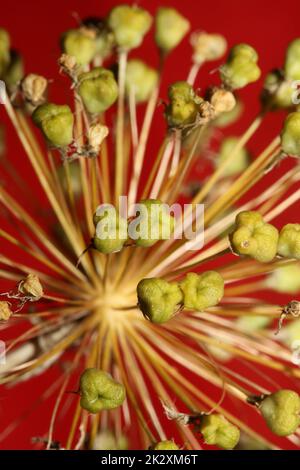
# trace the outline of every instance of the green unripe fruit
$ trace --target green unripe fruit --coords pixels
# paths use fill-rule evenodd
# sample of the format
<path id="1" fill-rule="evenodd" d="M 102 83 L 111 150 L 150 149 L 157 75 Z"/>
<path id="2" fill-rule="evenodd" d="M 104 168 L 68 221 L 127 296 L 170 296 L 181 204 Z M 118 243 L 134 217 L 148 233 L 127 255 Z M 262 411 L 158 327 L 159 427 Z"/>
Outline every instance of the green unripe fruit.
<path id="1" fill-rule="evenodd" d="M 173 440 L 166 440 L 156 443 L 152 450 L 179 450 L 179 448 L 175 443 Z"/>
<path id="2" fill-rule="evenodd" d="M 179 304 L 182 302 L 182 293 L 177 283 L 171 283 L 159 278 L 150 278 L 148 279 L 144 279 L 139 282 L 137 286 L 137 294 L 139 306 L 144 316 L 154 323 L 163 323 L 171 319 L 175 314 Z"/>
<path id="3" fill-rule="evenodd" d="M 230 241 L 233 252 L 239 255 L 243 255 L 248 256 L 260 262 L 265 263 L 270 262 L 275 258 L 277 251 L 277 246 L 279 234 L 277 229 L 272 225 L 264 222 L 263 217 L 258 212 L 252 211 L 243 211 L 238 214 L 236 218 L 234 231 L 229 236 Z"/>
<path id="4" fill-rule="evenodd" d="M 75 57 L 78 65 L 86 65 L 90 63 L 93 59 L 95 55 L 96 51 L 96 43 L 94 35 L 89 33 L 85 28 L 80 29 L 73 29 L 68 31 L 63 34 L 61 40 L 61 44 L 63 52 L 71 56 Z"/>
<path id="5" fill-rule="evenodd" d="M 138 47 L 142 42 L 144 36 L 150 28 L 152 23 L 152 16 L 145 10 L 135 6 L 121 5 L 112 9 L 108 18 L 108 24 L 114 34 L 116 44 L 122 49 L 129 50 Z"/>
<path id="6" fill-rule="evenodd" d="M 175 227 L 175 220 L 173 216 L 169 214 L 168 210 L 160 200 L 151 199 L 139 201 L 139 209 L 138 207 L 139 216 L 130 223 L 132 229 L 134 227 L 135 232 L 133 238 L 137 246 L 147 248 L 153 246 L 157 241 L 162 240 L 170 239 Z"/>
<path id="7" fill-rule="evenodd" d="M 281 229 L 279 237 L 278 246 L 278 254 L 285 257 L 289 258 L 293 258 L 300 259 L 300 224 L 287 224 Z"/>
<path id="8" fill-rule="evenodd" d="M 116 408 L 122 405 L 126 397 L 125 387 L 121 384 L 117 382 L 106 372 L 95 368 L 89 368 L 84 371 L 80 378 L 80 391 L 81 397 L 80 404 L 82 408 L 94 414 L 104 410 L 108 410 Z"/>
<path id="9" fill-rule="evenodd" d="M 50 145 L 57 147 L 65 147 L 72 143 L 73 137 L 73 130 L 74 116 L 68 105 L 58 105 L 51 103 L 47 103 L 37 107 L 32 116 L 33 121 L 41 130 Z"/>
<path id="10" fill-rule="evenodd" d="M 281 293 L 296 293 L 300 291 L 300 264 L 290 264 L 292 265 L 283 266 L 277 269 L 271 273 L 266 281 L 267 287 Z"/>
<path id="11" fill-rule="evenodd" d="M 244 315 L 239 317 L 236 321 L 236 325 L 238 329 L 246 333 L 250 333 L 258 331 L 263 329 L 271 324 L 273 319 L 267 316 L 259 315 Z"/>
<path id="12" fill-rule="evenodd" d="M 94 247 L 100 252 L 104 254 L 108 254 L 121 251 L 128 238 L 127 229 L 128 227 L 127 220 L 120 216 L 116 210 L 112 207 L 100 212 L 99 214 L 97 210 L 93 218 L 96 229 L 95 235 L 93 242 Z"/>
<path id="13" fill-rule="evenodd" d="M 281 143 L 282 149 L 285 154 L 300 157 L 300 112 L 294 112 L 289 114 L 285 120 L 282 132 L 281 133 Z"/>
<path id="14" fill-rule="evenodd" d="M 300 425 L 300 398 L 298 394 L 291 390 L 280 390 L 263 399 L 260 405 L 260 411 L 268 426 L 273 433 L 279 436 L 288 436 L 294 433 Z"/>
<path id="15" fill-rule="evenodd" d="M 294 40 L 288 45 L 285 62 L 284 69 L 285 76 L 287 79 L 296 80 L 300 80 L 300 38 L 298 38 Z"/>
<path id="16" fill-rule="evenodd" d="M 18 83 L 20 82 L 24 75 L 24 70 L 22 57 L 15 51 L 13 50 L 11 51 L 10 52 L 10 60 L 8 65 L 3 76 L 3 79 L 8 87 L 11 89 L 17 86 Z"/>
<path id="17" fill-rule="evenodd" d="M 177 10 L 173 8 L 163 7 L 159 8 L 155 17 L 155 40 L 157 45 L 160 49 L 166 53 L 172 50 L 179 44 L 190 28 L 190 24 L 188 20 L 181 15 Z"/>
<path id="18" fill-rule="evenodd" d="M 180 282 L 180 287 L 183 293 L 183 299 L 185 309 L 203 311 L 207 308 L 212 307 L 218 304 L 224 295 L 224 280 L 218 272 L 214 271 L 208 271 L 199 275 L 195 273 L 188 273 L 183 281 Z"/>
<path id="19" fill-rule="evenodd" d="M 225 65 L 222 66 L 220 70 L 222 82 L 228 87 L 232 89 L 237 89 L 242 88 L 251 83 L 259 79 L 261 74 L 261 71 L 257 64 L 258 56 L 255 50 L 247 44 L 240 44 L 233 47 L 230 52 L 229 56 Z"/>
<path id="20" fill-rule="evenodd" d="M 134 91 L 136 103 L 147 101 L 158 82 L 158 72 L 154 69 L 150 67 L 142 61 L 137 59 L 133 59 L 128 61 L 126 72 L 126 79 L 125 83 L 127 96 L 129 96 L 132 89 Z"/>
<path id="21" fill-rule="evenodd" d="M 263 104 L 271 107 L 271 109 L 282 109 L 291 108 L 293 105 L 293 94 L 295 93 L 295 89 L 291 80 L 286 80 L 282 75 L 282 71 L 275 71 L 268 74 L 265 81 L 264 86 L 262 97 Z"/>
<path id="22" fill-rule="evenodd" d="M 193 124 L 196 120 L 198 114 L 199 108 L 199 104 L 201 103 L 202 99 L 196 95 L 191 85 L 183 81 L 173 83 L 169 88 L 168 94 L 170 103 L 166 108 L 165 113 L 168 123 L 169 127 L 179 127 L 188 125 Z"/>
<path id="23" fill-rule="evenodd" d="M 2 77 L 5 72 L 10 60 L 10 38 L 8 33 L 5 29 L 1 28 L 0 29 L 0 77 Z"/>
<path id="24" fill-rule="evenodd" d="M 229 163 L 224 169 L 222 173 L 224 177 L 228 177 L 233 176 L 244 171 L 247 167 L 249 163 L 249 156 L 248 152 L 245 148 L 241 148 L 236 155 L 234 160 Z M 228 137 L 223 140 L 219 152 L 219 157 L 217 163 L 219 167 L 225 159 L 226 160 L 232 152 L 236 147 L 239 139 L 235 137 Z"/>
<path id="25" fill-rule="evenodd" d="M 117 100 L 118 94 L 118 86 L 111 71 L 101 67 L 97 67 L 89 72 L 84 73 L 79 76 L 78 92 L 82 99 L 85 106 L 89 113 L 94 114 L 98 114 L 105 111 Z"/>
<path id="26" fill-rule="evenodd" d="M 214 445 L 223 449 L 227 450 L 231 450 L 238 444 L 240 436 L 240 432 L 238 428 L 234 425 L 229 422 L 223 415 L 213 413 L 209 415 L 204 415 L 201 419 L 199 427 L 200 431 L 204 438 L 205 443 L 209 445 Z"/>

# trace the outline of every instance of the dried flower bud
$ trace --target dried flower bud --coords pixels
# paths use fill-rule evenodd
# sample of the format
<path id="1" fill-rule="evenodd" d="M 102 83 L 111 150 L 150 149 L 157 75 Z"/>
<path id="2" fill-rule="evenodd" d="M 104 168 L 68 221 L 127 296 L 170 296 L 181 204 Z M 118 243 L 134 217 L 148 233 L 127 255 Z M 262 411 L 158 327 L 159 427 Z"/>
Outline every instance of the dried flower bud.
<path id="1" fill-rule="evenodd" d="M 45 102 L 48 84 L 48 82 L 46 78 L 42 76 L 34 74 L 30 74 L 23 78 L 21 85 L 21 89 L 26 100 L 27 100 L 31 103 L 36 106 L 41 104 Z"/>
<path id="2" fill-rule="evenodd" d="M 230 241 L 233 252 L 239 255 L 245 255 L 263 263 L 271 262 L 275 258 L 277 251 L 277 246 L 279 234 L 277 229 L 272 225 L 264 222 L 263 217 L 258 212 L 252 211 L 243 211 L 238 214 L 236 218 L 234 231 L 229 236 Z"/>
<path id="3" fill-rule="evenodd" d="M 126 72 L 126 83 L 125 81 L 126 92 L 129 97 L 132 88 L 134 92 L 136 103 L 147 101 L 158 82 L 158 73 L 155 69 L 150 67 L 142 61 L 137 59 L 133 59 L 128 61 Z"/>
<path id="4" fill-rule="evenodd" d="M 245 148 L 241 148 L 236 154 L 235 159 L 230 162 L 224 169 L 222 173 L 224 177 L 228 177 L 233 176 L 244 171 L 247 167 L 249 163 L 249 153 Z M 234 137 L 228 137 L 223 140 L 220 148 L 217 162 L 217 166 L 220 166 L 224 160 L 226 160 L 236 147 L 236 146 L 240 138 Z"/>
<path id="5" fill-rule="evenodd" d="M 89 113 L 94 114 L 98 114 L 107 110 L 116 100 L 118 96 L 118 87 L 112 72 L 102 67 L 97 67 L 89 72 L 84 73 L 79 76 L 78 92 L 82 99 L 85 106 Z"/>
<path id="6" fill-rule="evenodd" d="M 191 44 L 194 50 L 193 59 L 193 63 L 200 64 L 206 61 L 212 61 L 220 59 L 225 53 L 227 48 L 227 44 L 226 40 L 222 35 L 216 34 L 209 34 L 205 32 L 196 32 L 191 35 Z"/>
<path id="7" fill-rule="evenodd" d="M 127 220 L 121 217 L 115 209 L 111 206 L 104 208 L 100 206 L 101 210 L 97 210 L 93 218 L 96 229 L 95 235 L 93 242 L 94 247 L 100 252 L 104 254 L 109 254 L 115 252 L 121 251 L 128 238 L 127 229 L 128 227 Z"/>
<path id="8" fill-rule="evenodd" d="M 0 321 L 7 321 L 11 317 L 13 313 L 10 306 L 9 302 L 4 301 L 0 301 Z"/>
<path id="9" fill-rule="evenodd" d="M 109 133 L 109 131 L 108 127 L 98 123 L 99 124 L 94 124 L 89 127 L 88 134 L 88 140 L 89 146 L 92 152 L 96 154 L 98 154 L 102 143 Z"/>
<path id="10" fill-rule="evenodd" d="M 208 101 L 203 100 L 199 105 L 198 114 L 198 122 L 203 125 L 208 123 L 215 118 L 216 114 L 215 110 L 211 103 Z"/>
<path id="11" fill-rule="evenodd" d="M 188 125 L 193 124 L 196 120 L 199 110 L 199 104 L 204 100 L 196 95 L 191 85 L 183 81 L 179 81 L 181 82 L 176 82 L 169 87 L 168 93 L 170 104 L 166 108 L 165 113 L 168 123 L 170 127 L 179 127 Z"/>
<path id="12" fill-rule="evenodd" d="M 242 88 L 251 83 L 257 81 L 260 77 L 261 71 L 257 64 L 258 58 L 257 52 L 250 46 L 246 44 L 240 44 L 233 47 L 231 50 L 228 58 L 226 64 L 221 67 L 220 72 L 222 82 L 231 89 L 237 89 Z"/>
<path id="13" fill-rule="evenodd" d="M 1 28 L 0 29 L 0 77 L 2 77 L 5 72 L 10 60 L 10 38 L 8 33 L 5 29 Z"/>
<path id="14" fill-rule="evenodd" d="M 300 38 L 298 38 L 294 40 L 288 45 L 285 62 L 284 69 L 285 76 L 287 79 L 294 80 L 300 80 Z"/>
<path id="15" fill-rule="evenodd" d="M 37 107 L 32 116 L 33 121 L 41 130 L 50 145 L 57 147 L 65 147 L 72 143 L 73 137 L 73 130 L 74 116 L 68 105 L 58 105 L 51 103 L 46 104 L 43 104 Z"/>
<path id="16" fill-rule="evenodd" d="M 162 451 L 166 450 L 179 450 L 179 447 L 175 444 L 174 440 L 164 440 L 166 441 L 157 442 L 153 448 L 153 450 L 158 450 Z"/>
<path id="17" fill-rule="evenodd" d="M 300 264 L 290 264 L 292 265 L 283 266 L 273 271 L 268 277 L 266 281 L 267 287 L 281 293 L 297 293 L 300 289 Z"/>
<path id="18" fill-rule="evenodd" d="M 285 257 L 289 258 L 293 258 L 300 259 L 300 224 L 286 224 L 281 230 L 279 235 L 278 248 L 278 254 Z"/>
<path id="19" fill-rule="evenodd" d="M 218 304 L 224 295 L 224 280 L 218 272 L 214 271 L 208 271 L 199 275 L 195 273 L 188 273 L 183 281 L 180 282 L 180 287 L 183 293 L 183 299 L 185 309 L 203 311 L 207 308 L 212 307 Z"/>
<path id="20" fill-rule="evenodd" d="M 16 50 L 11 50 L 10 53 L 9 62 L 6 68 L 5 72 L 2 77 L 5 82 L 7 87 L 12 91 L 14 91 L 22 78 L 23 78 L 24 74 L 24 70 L 23 61 L 21 56 Z"/>
<path id="21" fill-rule="evenodd" d="M 81 28 L 79 29 L 75 29 L 69 30 L 63 34 L 61 41 L 62 48 L 63 52 L 70 56 L 74 56 L 78 65 L 86 65 L 90 63 L 94 57 L 96 52 L 96 47 L 95 34 L 91 34 L 91 32 L 86 28 Z"/>
<path id="22" fill-rule="evenodd" d="M 27 297 L 29 297 L 31 301 L 38 301 L 43 295 L 43 288 L 38 277 L 34 274 L 28 274 L 26 278 L 20 282 L 18 287 L 19 293 L 23 294 Z"/>
<path id="23" fill-rule="evenodd" d="M 139 202 L 139 216 L 130 223 L 135 227 L 136 235 L 135 241 L 137 246 L 143 247 L 145 248 L 150 247 L 160 240 L 169 239 L 175 227 L 175 220 L 173 216 L 169 214 L 162 201 L 155 199 L 147 199 Z"/>
<path id="24" fill-rule="evenodd" d="M 77 68 L 77 64 L 76 57 L 65 53 L 63 53 L 60 57 L 58 62 L 61 67 L 67 74 L 71 76 L 75 73 Z"/>
<path id="25" fill-rule="evenodd" d="M 124 5 L 119 5 L 111 10 L 108 19 L 108 24 L 114 34 L 116 44 L 121 48 L 125 50 L 129 50 L 138 47 L 142 42 L 144 36 L 151 27 L 152 19 L 151 15 L 145 10 L 136 6 Z"/>
<path id="26" fill-rule="evenodd" d="M 82 408 L 94 414 L 104 410 L 108 410 L 116 408 L 122 405 L 126 397 L 125 387 L 121 384 L 117 382 L 106 372 L 95 368 L 89 368 L 84 371 L 80 378 L 80 391 L 81 397 L 80 404 Z"/>
<path id="27" fill-rule="evenodd" d="M 300 112 L 295 112 L 289 114 L 285 120 L 282 132 L 281 133 L 281 142 L 282 150 L 288 155 L 300 157 Z"/>
<path id="28" fill-rule="evenodd" d="M 267 425 L 273 433 L 279 436 L 288 436 L 294 433 L 300 425 L 300 398 L 298 394 L 291 390 L 280 390 L 264 398 L 259 406 L 261 414 L 265 420 Z"/>
<path id="29" fill-rule="evenodd" d="M 213 413 L 209 415 L 203 415 L 201 418 L 199 428 L 203 436 L 205 443 L 209 445 L 216 445 L 216 446 L 226 450 L 231 450 L 238 444 L 240 436 L 240 432 L 238 428 L 227 420 L 223 415 Z"/>
<path id="30" fill-rule="evenodd" d="M 178 310 L 178 306 L 182 303 L 182 293 L 177 283 L 170 283 L 163 279 L 155 278 L 148 278 L 140 281 L 137 286 L 137 294 L 139 307 L 141 310 L 144 316 L 154 323 L 164 323 L 171 319 Z"/>
<path id="31" fill-rule="evenodd" d="M 236 105 L 236 100 L 234 94 L 230 91 L 220 88 L 214 88 L 211 93 L 209 101 L 214 108 L 216 114 L 218 114 L 232 111 Z"/>
<path id="32" fill-rule="evenodd" d="M 179 44 L 190 28 L 190 24 L 188 20 L 181 15 L 176 9 L 172 8 L 164 7 L 158 8 L 155 18 L 155 38 L 157 46 L 165 53 L 169 52 L 173 49 Z"/>

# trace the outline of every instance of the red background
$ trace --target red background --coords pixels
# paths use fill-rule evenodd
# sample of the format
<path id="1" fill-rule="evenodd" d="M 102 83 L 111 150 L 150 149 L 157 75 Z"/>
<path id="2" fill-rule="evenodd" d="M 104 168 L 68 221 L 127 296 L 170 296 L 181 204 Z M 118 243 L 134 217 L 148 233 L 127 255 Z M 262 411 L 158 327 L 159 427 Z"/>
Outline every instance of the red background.
<path id="1" fill-rule="evenodd" d="M 291 0 L 282 2 L 254 0 L 248 2 L 235 0 L 203 2 L 192 0 L 178 1 L 180 0 L 164 1 L 153 0 L 136 2 L 154 13 L 157 7 L 163 5 L 175 6 L 191 21 L 192 28 L 221 33 L 226 37 L 230 46 L 240 42 L 246 42 L 258 49 L 263 75 L 272 68 L 282 65 L 287 44 L 292 39 L 300 35 L 299 21 L 300 7 L 299 0 Z M 11 34 L 13 47 L 19 50 L 24 57 L 26 72 L 40 73 L 51 79 L 57 79 L 57 59 L 60 53 L 58 39 L 62 31 L 77 25 L 73 13 L 82 18 L 93 15 L 102 17 L 115 5 L 122 2 L 112 0 L 64 0 L 28 1 L 6 2 L 1 8 L 0 26 L 8 29 Z M 31 380 L 30 384 L 11 390 L 2 391 L 0 397 L 0 414 L 1 432 L 18 416 L 28 408 L 28 404 L 37 400 L 42 390 L 49 385 L 49 376 Z M 44 434 L 52 409 L 52 401 L 45 404 L 19 425 L 7 439 L 0 443 L 0 448 L 30 448 L 30 437 Z M 190 47 L 187 40 L 168 58 L 167 71 L 163 83 L 162 97 L 164 97 L 167 84 L 176 80 L 185 79 L 190 65 Z M 230 131 L 238 132 L 243 131 L 259 109 L 258 98 L 262 80 L 240 92 L 246 104 L 246 111 L 238 124 Z M 279 113 L 269 117 L 262 129 L 257 132 L 255 139 L 249 143 L 253 152 L 262 148 L 279 131 L 283 115 Z M 30 175 L 22 150 L 11 129 L 8 129 L 8 153 L 18 166 L 18 171 Z M 142 55 L 145 60 L 154 64 L 157 59 L 151 36 L 148 35 L 141 50 L 134 51 L 134 55 Z M 62 103 L 68 100 L 66 83 L 63 79 L 58 83 L 51 85 L 51 98 Z M 196 85 L 205 88 L 209 82 L 218 80 L 217 75 L 209 75 L 208 71 L 215 68 L 215 64 L 205 66 Z M 291 222 L 298 221 L 299 205 L 293 207 L 289 214 Z M 161 136 L 163 130 L 162 121 L 159 118 L 153 131 Z M 5 119 L 0 109 L 0 119 Z"/>

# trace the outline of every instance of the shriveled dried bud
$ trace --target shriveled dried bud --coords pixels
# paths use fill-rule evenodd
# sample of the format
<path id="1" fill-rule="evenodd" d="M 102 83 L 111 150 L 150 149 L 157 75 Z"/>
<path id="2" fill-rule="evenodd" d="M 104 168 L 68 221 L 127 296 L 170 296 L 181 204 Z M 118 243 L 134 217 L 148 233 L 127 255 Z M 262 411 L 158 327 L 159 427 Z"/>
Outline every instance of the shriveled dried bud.
<path id="1" fill-rule="evenodd" d="M 64 53 L 60 56 L 60 57 L 58 61 L 59 64 L 64 71 L 69 75 L 73 75 L 76 70 L 77 66 L 76 56 L 75 58 L 75 56 Z"/>
<path id="2" fill-rule="evenodd" d="M 229 112 L 233 110 L 236 105 L 236 100 L 234 94 L 230 91 L 220 88 L 214 88 L 211 93 L 210 98 L 210 102 L 211 104 L 214 108 L 216 115 L 217 115 L 224 112 Z"/>
<path id="3" fill-rule="evenodd" d="M 109 130 L 107 126 L 97 123 L 99 124 L 94 124 L 89 127 L 88 133 L 87 138 L 88 136 L 88 142 L 90 149 L 93 153 L 98 153 L 100 149 L 102 143 L 109 133 Z"/>
<path id="4" fill-rule="evenodd" d="M 36 74 L 29 74 L 22 80 L 21 85 L 21 89 L 24 96 L 26 100 L 27 100 L 31 103 L 36 106 L 41 104 L 45 102 L 48 84 L 48 80 L 44 77 Z"/>
<path id="5" fill-rule="evenodd" d="M 43 288 L 38 277 L 34 274 L 28 274 L 26 278 L 20 282 L 18 287 L 19 293 L 23 294 L 27 297 L 29 297 L 31 301 L 38 301 L 43 295 Z"/>
<path id="6" fill-rule="evenodd" d="M 227 48 L 227 43 L 225 39 L 222 35 L 216 34 L 209 34 L 205 32 L 196 32 L 191 35 L 191 44 L 194 50 L 193 59 L 194 63 L 200 64 L 206 61 L 212 61 L 220 59 L 225 53 Z"/>
<path id="7" fill-rule="evenodd" d="M 216 115 L 215 110 L 211 103 L 208 102 L 203 100 L 200 104 L 199 107 L 199 123 L 203 124 L 207 124 L 208 123 L 215 118 Z"/>
<path id="8" fill-rule="evenodd" d="M 5 301 L 0 301 L 0 321 L 7 321 L 11 317 L 13 313 L 10 306 L 9 302 Z"/>

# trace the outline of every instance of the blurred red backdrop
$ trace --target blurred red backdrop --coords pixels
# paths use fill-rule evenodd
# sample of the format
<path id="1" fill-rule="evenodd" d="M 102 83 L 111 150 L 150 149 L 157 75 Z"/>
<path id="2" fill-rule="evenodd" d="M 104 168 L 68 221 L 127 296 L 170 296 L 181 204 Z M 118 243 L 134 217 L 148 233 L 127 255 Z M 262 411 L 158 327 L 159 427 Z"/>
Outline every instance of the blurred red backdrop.
<path id="1" fill-rule="evenodd" d="M 300 35 L 299 22 L 300 5 L 298 0 L 290 0 L 283 2 L 269 2 L 258 0 L 247 2 L 235 0 L 206 2 L 198 2 L 194 0 L 146 1 L 135 2 L 154 13 L 158 6 L 174 6 L 191 21 L 192 28 L 221 33 L 226 37 L 230 46 L 240 42 L 246 42 L 258 49 L 263 76 L 272 68 L 282 65 L 286 47 L 289 41 Z M 11 34 L 13 47 L 19 50 L 24 57 L 26 72 L 36 72 L 56 81 L 51 85 L 50 98 L 59 103 L 72 100 L 67 94 L 69 85 L 63 77 L 58 81 L 57 59 L 60 53 L 58 38 L 63 31 L 75 26 L 80 19 L 90 16 L 105 16 L 114 5 L 125 2 L 113 0 L 50 0 L 38 1 L 28 0 L 24 2 L 6 2 L 1 8 L 0 26 L 6 28 Z M 29 404 L 37 404 L 41 393 L 50 386 L 55 374 L 34 378 L 30 383 L 11 389 L 0 390 L 0 433 L 9 428 L 11 424 L 27 410 Z M 46 432 L 53 405 L 53 398 L 37 408 L 23 420 L 19 424 L 0 444 L 1 449 L 27 449 L 32 447 L 31 437 L 42 435 Z M 176 80 L 185 79 L 190 65 L 190 45 L 186 39 L 167 59 L 167 72 L 164 77 L 161 98 L 165 97 L 167 84 Z M 249 124 L 259 109 L 258 95 L 262 84 L 261 80 L 241 91 L 241 96 L 245 103 L 245 111 L 241 120 L 225 132 L 240 133 Z M 268 143 L 280 129 L 284 114 L 276 113 L 267 118 L 265 125 L 256 134 L 249 145 L 254 154 Z M 8 125 L 7 132 L 8 155 L 25 177 L 33 178 L 29 165 L 10 125 Z M 141 56 L 150 63 L 157 64 L 157 54 L 149 33 L 141 49 L 133 51 L 133 56 Z M 197 81 L 197 87 L 204 88 L 212 81 L 218 81 L 217 74 L 209 74 L 218 64 L 204 66 Z M 158 117 L 153 128 L 154 147 L 164 131 L 163 117 Z M 299 221 L 299 204 L 292 207 L 283 220 Z M 64 437 L 63 419 L 56 433 L 57 438 Z M 0 120 L 8 123 L 4 113 L 0 109 Z M 278 379 L 278 374 L 274 374 L 274 379 Z M 278 172 L 282 171 L 284 164 Z"/>

